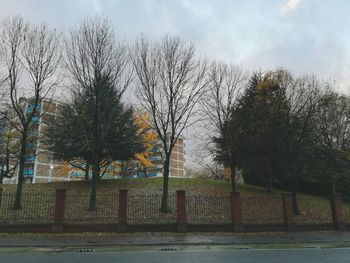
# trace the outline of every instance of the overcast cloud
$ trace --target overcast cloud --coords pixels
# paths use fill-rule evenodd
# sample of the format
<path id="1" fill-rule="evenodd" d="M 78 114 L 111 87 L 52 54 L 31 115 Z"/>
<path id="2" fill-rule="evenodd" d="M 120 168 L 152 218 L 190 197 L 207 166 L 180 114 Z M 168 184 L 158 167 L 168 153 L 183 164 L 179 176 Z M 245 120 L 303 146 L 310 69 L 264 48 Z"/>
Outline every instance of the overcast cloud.
<path id="1" fill-rule="evenodd" d="M 287 14 L 291 12 L 300 4 L 301 0 L 288 0 L 288 2 L 286 4 L 282 6 L 280 12 L 281 10 L 281 14 Z"/>
<path id="2" fill-rule="evenodd" d="M 60 30 L 67 30 L 76 25 L 83 19 L 88 16 L 100 15 L 108 17 L 114 25 L 119 36 L 127 40 L 134 40 L 142 33 L 151 38 L 160 38 L 165 34 L 175 34 L 196 45 L 199 52 L 210 59 L 218 59 L 240 65 L 247 70 L 263 70 L 284 67 L 297 74 L 313 73 L 324 79 L 335 80 L 340 90 L 350 95 L 350 17 L 348 13 L 350 9 L 350 0 L 344 0 L 223 0 L 75 0 L 0 0 L 0 17 L 19 14 L 34 22 L 44 22 Z M 186 130 L 187 156 L 191 159 L 204 143 L 196 143 L 196 137 Z"/>
<path id="3" fill-rule="evenodd" d="M 196 45 L 201 54 L 212 59 L 219 59 L 243 66 L 247 70 L 271 69 L 282 66 L 296 73 L 313 73 L 322 78 L 335 80 L 342 91 L 350 94 L 350 38 L 350 17 L 347 12 L 350 8 L 350 0 L 252 0 L 248 1 L 220 0 L 119 0 L 62 0 L 58 1 L 38 0 L 0 0 L 0 17 L 19 14 L 31 21 L 44 22 L 61 30 L 69 29 L 85 17 L 97 14 L 108 17 L 115 26 L 120 37 L 129 40 L 133 40 L 142 33 L 152 38 L 160 38 L 166 33 L 175 34 Z"/>

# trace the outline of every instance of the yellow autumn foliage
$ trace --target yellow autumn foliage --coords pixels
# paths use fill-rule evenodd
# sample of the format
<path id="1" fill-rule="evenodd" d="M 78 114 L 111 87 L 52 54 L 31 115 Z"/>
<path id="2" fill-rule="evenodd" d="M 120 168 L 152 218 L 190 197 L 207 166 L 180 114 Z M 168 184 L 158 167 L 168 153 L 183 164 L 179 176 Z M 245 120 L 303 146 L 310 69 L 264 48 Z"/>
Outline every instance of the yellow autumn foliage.
<path id="1" fill-rule="evenodd" d="M 139 132 L 143 138 L 145 150 L 144 152 L 135 155 L 135 156 L 137 160 L 141 165 L 146 167 L 150 167 L 154 165 L 149 159 L 149 157 L 153 154 L 151 151 L 158 139 L 156 132 L 151 128 L 149 124 L 150 118 L 148 113 L 141 111 L 140 110 L 136 116 L 135 115 L 134 121 L 139 128 Z"/>

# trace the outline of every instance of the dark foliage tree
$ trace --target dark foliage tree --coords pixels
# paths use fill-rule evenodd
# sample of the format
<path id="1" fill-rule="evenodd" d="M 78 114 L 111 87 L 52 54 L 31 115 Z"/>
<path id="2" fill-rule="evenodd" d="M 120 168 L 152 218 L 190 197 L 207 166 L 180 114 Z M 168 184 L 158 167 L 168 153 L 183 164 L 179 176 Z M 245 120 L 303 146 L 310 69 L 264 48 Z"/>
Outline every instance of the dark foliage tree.
<path id="1" fill-rule="evenodd" d="M 131 72 L 129 68 L 129 55 L 125 46 L 118 42 L 109 21 L 98 18 L 85 20 L 77 29 L 71 31 L 65 42 L 65 56 L 66 68 L 71 81 L 71 92 L 73 100 L 72 104 L 68 104 L 68 109 L 62 111 L 64 115 L 60 117 L 63 124 L 66 118 L 70 127 L 66 127 L 68 135 L 75 132 L 73 136 L 77 140 L 68 142 L 73 146 L 73 151 L 69 154 L 86 161 L 91 166 L 92 178 L 90 201 L 90 210 L 96 210 L 96 201 L 97 181 L 100 175 L 102 167 L 107 167 L 113 160 L 125 160 L 131 158 L 141 147 L 141 140 L 136 134 L 137 129 L 132 120 L 132 109 L 124 106 L 121 101 L 121 97 L 131 80 Z M 69 109 L 72 113 L 66 113 Z M 69 140 L 67 136 L 62 137 Z"/>
<path id="2" fill-rule="evenodd" d="M 138 133 L 138 129 L 133 120 L 133 112 L 132 108 L 122 105 L 120 92 L 107 77 L 96 78 L 94 85 L 85 89 L 73 93 L 73 99 L 72 103 L 62 105 L 60 110 L 56 117 L 52 117 L 49 121 L 46 133 L 48 140 L 49 149 L 54 152 L 55 158 L 66 161 L 79 160 L 84 160 L 92 166 L 92 180 L 89 209 L 93 212 L 96 208 L 96 202 L 97 182 L 100 177 L 112 162 L 117 161 L 124 161 L 134 158 L 135 154 L 142 151 L 142 140 Z"/>
<path id="3" fill-rule="evenodd" d="M 314 166 L 311 160 L 315 160 L 315 146 L 313 141 L 314 131 L 314 123 L 317 112 L 317 105 L 321 97 L 329 88 L 329 83 L 320 81 L 314 76 L 304 76 L 297 78 L 293 77 L 290 73 L 283 71 L 280 74 L 280 84 L 286 91 L 287 112 L 285 112 L 283 129 L 281 133 L 281 139 L 285 160 L 283 173 L 284 175 L 284 183 L 291 192 L 293 197 L 294 213 L 299 214 L 297 198 L 297 193 L 299 186 L 303 181 L 308 180 L 311 174 L 310 172 Z"/>
<path id="4" fill-rule="evenodd" d="M 325 168 L 323 172 L 326 176 L 323 180 L 332 186 L 331 189 L 334 194 L 336 191 L 336 181 L 344 181 L 344 176 L 349 168 L 350 166 L 350 100 L 347 96 L 331 93 L 332 94 L 327 94 L 322 97 L 317 106 L 317 113 L 314 124 L 316 129 L 315 140 L 318 146 L 318 153 L 319 161 L 324 163 Z"/>
<path id="5" fill-rule="evenodd" d="M 240 106 L 236 110 L 236 115 L 241 115 L 240 120 L 242 126 L 241 151 L 241 164 L 248 181 L 262 184 L 266 184 L 268 192 L 272 191 L 273 182 L 292 191 L 294 203 L 294 212 L 298 214 L 297 195 L 298 186 L 308 175 L 308 171 L 315 165 L 307 161 L 316 159 L 310 154 L 315 153 L 315 146 L 313 141 L 315 116 L 317 112 L 317 106 L 322 95 L 328 90 L 329 84 L 325 82 L 320 82 L 313 76 L 294 77 L 285 70 L 278 70 L 271 72 L 254 74 L 246 91 L 240 102 Z"/>
<path id="6" fill-rule="evenodd" d="M 268 192 L 272 192 L 272 184 L 274 180 L 277 180 L 282 167 L 285 162 L 280 133 L 283 129 L 284 121 L 284 117 L 286 109 L 285 90 L 280 87 L 273 73 L 269 72 L 265 74 L 261 73 L 255 73 L 251 78 L 245 93 L 241 98 L 239 107 L 235 111 L 235 115 L 239 117 L 239 121 L 242 131 L 242 135 L 239 140 L 241 146 L 241 164 L 245 172 L 256 178 L 255 179 L 265 183 Z"/>
<path id="7" fill-rule="evenodd" d="M 81 132 L 82 127 L 80 119 L 82 118 L 80 115 L 79 106 L 75 105 L 75 101 L 68 103 L 60 103 L 57 113 L 55 115 L 51 115 L 46 118 L 46 127 L 44 131 L 45 140 L 44 141 L 48 149 L 53 152 L 53 158 L 67 162 L 74 167 L 83 170 L 87 173 L 90 172 L 85 167 L 87 164 L 88 154 L 83 145 L 83 140 Z M 85 174 L 85 178 L 87 181 L 90 177 Z"/>

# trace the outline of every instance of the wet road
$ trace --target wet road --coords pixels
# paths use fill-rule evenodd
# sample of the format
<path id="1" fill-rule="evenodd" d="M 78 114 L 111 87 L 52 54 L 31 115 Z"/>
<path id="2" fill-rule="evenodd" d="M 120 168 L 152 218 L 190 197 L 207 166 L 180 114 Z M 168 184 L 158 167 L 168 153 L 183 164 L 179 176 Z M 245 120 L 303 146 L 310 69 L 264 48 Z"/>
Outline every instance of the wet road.
<path id="1" fill-rule="evenodd" d="M 57 263 L 67 262 L 74 263 L 96 263 L 134 262 L 151 263 L 162 263 L 173 262 L 180 263 L 194 262 L 207 263 L 234 262 L 251 263 L 255 262 L 264 263 L 271 263 L 275 262 L 282 263 L 298 262 L 299 263 L 320 262 L 325 263 L 330 262 L 335 263 L 350 262 L 350 249 L 310 249 L 260 250 L 228 251 L 157 251 L 117 252 L 81 252 L 59 253 L 0 253 L 0 263 L 25 263 L 40 263 L 44 262 Z"/>

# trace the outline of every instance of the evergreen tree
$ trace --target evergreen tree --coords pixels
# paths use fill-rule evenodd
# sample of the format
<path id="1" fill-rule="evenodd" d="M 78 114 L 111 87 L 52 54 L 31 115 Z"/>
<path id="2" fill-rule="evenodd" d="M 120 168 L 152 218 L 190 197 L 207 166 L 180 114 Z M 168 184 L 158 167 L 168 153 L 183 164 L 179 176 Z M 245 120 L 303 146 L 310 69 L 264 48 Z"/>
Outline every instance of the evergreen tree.
<path id="1" fill-rule="evenodd" d="M 50 146 L 50 150 L 54 152 L 57 159 L 68 161 L 76 159 L 85 160 L 92 166 L 92 179 L 89 209 L 93 211 L 96 209 L 96 202 L 97 182 L 105 169 L 114 161 L 125 161 L 134 158 L 135 154 L 143 150 L 142 143 L 142 139 L 138 133 L 138 129 L 133 120 L 133 111 L 131 107 L 125 107 L 121 101 L 121 95 L 107 76 L 101 76 L 95 80 L 93 85 L 79 89 L 73 93 L 73 102 L 63 105 L 56 118 L 50 120 L 46 135 Z"/>
<path id="2" fill-rule="evenodd" d="M 268 192 L 272 192 L 272 183 L 281 176 L 280 172 L 285 162 L 285 156 L 281 142 L 281 133 L 284 123 L 284 117 L 286 109 L 285 94 L 285 90 L 279 86 L 277 81 L 272 73 L 257 73 L 252 76 L 247 90 L 241 101 L 239 108 L 236 110 L 236 114 L 240 116 L 243 131 L 240 139 L 241 149 L 241 165 L 246 173 L 254 180 L 261 184 L 263 183 L 266 185 Z"/>

